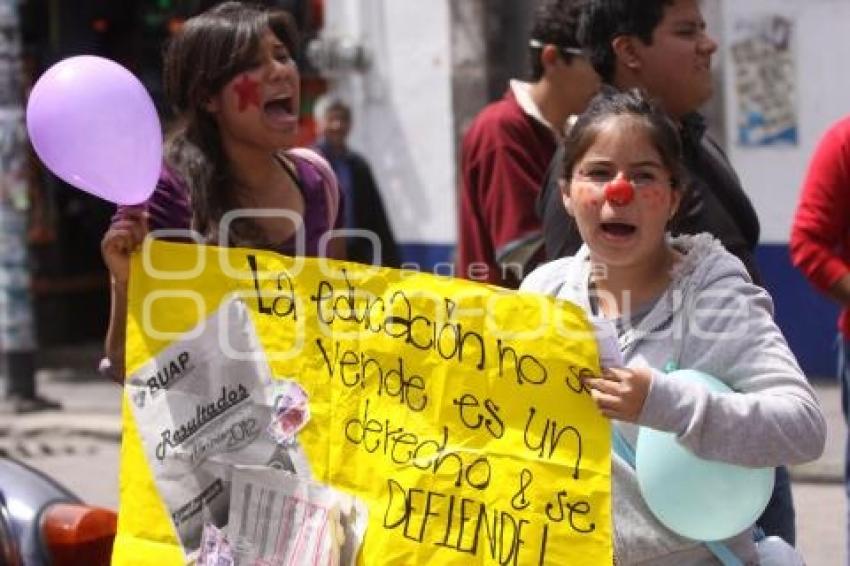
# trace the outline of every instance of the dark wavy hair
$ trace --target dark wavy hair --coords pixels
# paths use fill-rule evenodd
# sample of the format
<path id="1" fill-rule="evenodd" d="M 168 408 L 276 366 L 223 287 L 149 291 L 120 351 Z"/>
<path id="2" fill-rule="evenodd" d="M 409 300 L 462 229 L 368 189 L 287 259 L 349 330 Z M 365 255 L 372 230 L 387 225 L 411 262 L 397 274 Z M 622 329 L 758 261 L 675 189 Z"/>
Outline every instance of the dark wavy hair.
<path id="1" fill-rule="evenodd" d="M 571 178 L 576 164 L 593 144 L 606 122 L 615 117 L 626 117 L 634 120 L 641 125 L 658 152 L 664 165 L 671 174 L 671 184 L 675 190 L 684 190 L 688 184 L 681 140 L 676 126 L 659 105 L 640 89 L 618 91 L 610 87 L 606 87 L 591 100 L 588 107 L 570 130 L 564 144 L 563 178 L 568 182 Z"/>
<path id="2" fill-rule="evenodd" d="M 165 160 L 189 186 L 193 213 L 192 227 L 202 235 L 213 240 L 222 214 L 236 206 L 234 182 L 228 160 L 221 144 L 220 132 L 212 115 L 205 108 L 208 102 L 234 77 L 255 64 L 262 36 L 268 29 L 285 45 L 293 58 L 297 55 L 298 37 L 292 18 L 287 12 L 265 8 L 259 5 L 230 1 L 218 5 L 186 21 L 182 31 L 167 44 L 164 60 L 164 79 L 165 93 L 177 117 L 165 146 Z M 249 222 L 233 223 L 231 238 L 236 243 L 257 239 L 257 229 Z"/>
<path id="3" fill-rule="evenodd" d="M 624 35 L 634 35 L 647 45 L 652 44 L 652 34 L 663 18 L 665 9 L 674 4 L 675 0 L 590 0 L 583 9 L 580 20 L 578 32 L 579 42 L 590 62 L 604 83 L 612 83 L 616 67 L 616 58 L 612 43 L 616 37 Z"/>
<path id="4" fill-rule="evenodd" d="M 588 0 L 541 0 L 534 13 L 530 35 L 530 39 L 543 45 L 550 44 L 562 47 L 579 48 L 578 30 L 580 15 L 583 6 Z M 529 52 L 531 67 L 531 81 L 538 81 L 543 75 L 543 68 L 540 57 L 542 47 L 530 47 Z M 571 56 L 562 53 L 561 56 L 568 60 Z"/>

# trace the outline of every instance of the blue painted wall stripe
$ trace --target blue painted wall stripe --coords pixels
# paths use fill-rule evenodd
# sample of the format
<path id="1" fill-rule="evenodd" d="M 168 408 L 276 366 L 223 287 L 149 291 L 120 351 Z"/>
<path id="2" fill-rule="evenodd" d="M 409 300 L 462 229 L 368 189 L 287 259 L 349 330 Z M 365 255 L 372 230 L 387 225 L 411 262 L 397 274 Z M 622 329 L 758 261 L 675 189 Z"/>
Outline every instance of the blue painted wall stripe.
<path id="1" fill-rule="evenodd" d="M 405 244 L 399 244 L 400 254 L 404 263 L 417 265 L 421 271 L 432 271 L 436 265 L 440 264 L 439 274 L 448 275 L 443 265 L 451 263 L 454 257 L 454 252 L 455 246 L 451 245 L 416 243 L 407 243 Z"/>
<path id="2" fill-rule="evenodd" d="M 832 379 L 835 374 L 837 352 L 835 348 L 837 331 L 838 306 L 813 288 L 803 276 L 791 263 L 787 244 L 762 244 L 757 250 L 757 259 L 767 288 L 774 299 L 777 323 L 783 331 L 804 372 L 811 378 L 825 377 Z"/>

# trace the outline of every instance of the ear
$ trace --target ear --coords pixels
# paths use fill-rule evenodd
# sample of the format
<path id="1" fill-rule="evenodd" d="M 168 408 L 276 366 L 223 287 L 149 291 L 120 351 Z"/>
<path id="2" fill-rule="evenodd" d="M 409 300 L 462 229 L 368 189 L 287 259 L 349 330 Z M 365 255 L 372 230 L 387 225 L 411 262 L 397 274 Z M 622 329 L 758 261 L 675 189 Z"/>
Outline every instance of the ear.
<path id="1" fill-rule="evenodd" d="M 623 66 L 633 71 L 639 70 L 641 63 L 641 59 L 636 44 L 638 37 L 631 35 L 621 35 L 616 37 L 612 41 L 612 49 L 615 55 L 617 62 Z"/>
<path id="2" fill-rule="evenodd" d="M 220 95 L 214 95 L 209 97 L 204 104 L 204 108 L 207 112 L 211 114 L 215 114 L 219 112 L 221 108 L 221 104 Z"/>
<path id="3" fill-rule="evenodd" d="M 541 64 L 544 69 L 551 66 L 555 64 L 559 58 L 558 51 L 556 47 L 550 44 L 545 44 L 540 52 L 540 58 Z"/>
<path id="4" fill-rule="evenodd" d="M 681 189 L 674 189 L 671 194 L 671 206 L 670 211 L 668 217 L 668 221 L 672 219 L 676 214 L 678 210 L 682 200 L 683 196 Z"/>
<path id="5" fill-rule="evenodd" d="M 558 185 L 561 192 L 562 197 L 562 201 L 567 212 L 570 216 L 574 216 L 573 210 L 572 203 L 569 190 L 569 185 L 565 179 L 561 178 L 558 181 Z"/>

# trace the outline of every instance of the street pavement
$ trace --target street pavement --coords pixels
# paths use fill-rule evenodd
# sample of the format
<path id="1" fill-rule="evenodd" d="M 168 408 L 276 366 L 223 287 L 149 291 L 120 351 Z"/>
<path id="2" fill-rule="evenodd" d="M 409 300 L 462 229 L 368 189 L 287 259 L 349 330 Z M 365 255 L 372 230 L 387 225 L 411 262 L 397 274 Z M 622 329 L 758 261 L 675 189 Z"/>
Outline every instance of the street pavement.
<path id="1" fill-rule="evenodd" d="M 121 387 L 102 379 L 92 370 L 79 368 L 94 368 L 96 361 L 83 351 L 77 355 L 82 363 L 76 368 L 42 370 L 39 374 L 39 392 L 63 403 L 63 410 L 23 415 L 0 414 L 0 454 L 18 458 L 50 474 L 88 502 L 117 509 L 118 497 L 118 464 L 120 440 Z M 839 391 L 832 380 L 816 379 L 813 383 L 828 420 L 827 446 L 821 458 L 814 462 L 791 468 L 797 519 L 798 544 L 809 566 L 827 566 L 845 564 L 846 504 L 842 479 L 846 428 L 841 414 Z"/>

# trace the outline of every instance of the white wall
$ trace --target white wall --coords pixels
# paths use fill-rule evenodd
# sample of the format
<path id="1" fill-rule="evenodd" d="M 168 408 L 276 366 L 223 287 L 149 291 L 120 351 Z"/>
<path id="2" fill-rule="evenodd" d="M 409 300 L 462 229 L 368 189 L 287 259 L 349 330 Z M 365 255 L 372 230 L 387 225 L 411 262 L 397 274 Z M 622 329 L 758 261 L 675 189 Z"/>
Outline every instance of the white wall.
<path id="1" fill-rule="evenodd" d="M 806 165 L 821 134 L 831 122 L 850 112 L 850 0 L 707 0 L 706 8 L 713 25 L 718 18 L 722 28 L 710 30 L 723 41 L 717 60 L 723 86 L 721 111 L 724 116 L 725 146 L 762 221 L 762 243 L 786 243 Z M 371 158 L 398 240 L 407 243 L 453 244 L 456 240 L 455 171 L 451 90 L 451 46 L 449 0 L 326 0 L 326 33 L 347 36 L 363 43 L 374 59 L 367 74 L 347 74 L 333 79 L 331 88 L 352 100 L 356 119 L 351 144 Z M 792 146 L 744 147 L 737 144 L 735 73 L 730 51 L 736 20 L 752 15 L 777 13 L 787 15 L 794 21 L 792 50 L 794 54 L 798 144 Z"/>
<path id="2" fill-rule="evenodd" d="M 733 164 L 741 177 L 743 185 L 753 201 L 762 223 L 762 243 L 787 243 L 799 192 L 810 157 L 820 137 L 831 122 L 850 112 L 850 0 L 725 0 L 723 5 L 724 43 L 722 50 L 727 140 L 726 146 Z M 730 50 L 731 39 L 735 37 L 733 26 L 740 17 L 774 13 L 786 15 L 794 21 L 792 50 L 794 54 L 798 144 L 789 146 L 743 147 L 737 144 L 737 102 L 734 72 Z"/>
<path id="3" fill-rule="evenodd" d="M 353 103 L 354 123 L 351 145 L 370 158 L 397 240 L 406 243 L 454 244 L 456 239 L 455 174 L 451 85 L 450 18 L 448 0 L 325 0 L 325 33 L 350 37 L 361 42 L 371 55 L 372 63 L 366 74 L 346 74 L 333 79 L 331 86 L 333 91 L 345 96 Z"/>

